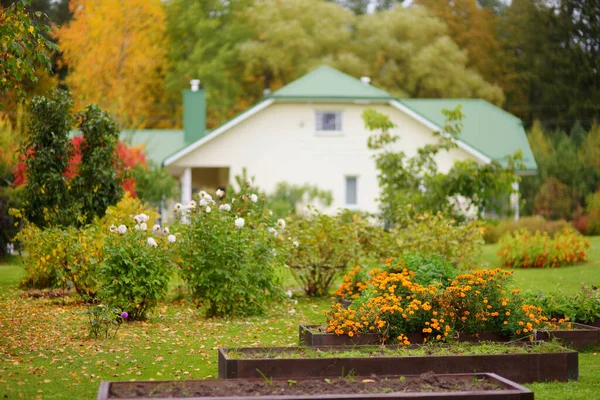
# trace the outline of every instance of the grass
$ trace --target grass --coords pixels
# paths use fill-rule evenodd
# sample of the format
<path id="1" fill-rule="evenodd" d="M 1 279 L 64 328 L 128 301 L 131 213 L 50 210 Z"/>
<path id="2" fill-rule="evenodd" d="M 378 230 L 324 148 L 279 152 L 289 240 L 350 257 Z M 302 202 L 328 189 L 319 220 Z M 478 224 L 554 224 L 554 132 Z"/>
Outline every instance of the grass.
<path id="1" fill-rule="evenodd" d="M 149 321 L 123 324 L 116 338 L 104 340 L 87 338 L 85 306 L 73 300 L 26 298 L 18 287 L 23 271 L 18 258 L 12 258 L 0 266 L 0 399 L 94 399 L 101 380 L 125 381 L 132 380 L 168 380 L 217 378 L 217 347 L 292 346 L 298 343 L 298 325 L 302 323 L 321 324 L 325 319 L 322 311 L 329 307 L 329 299 L 310 299 L 301 296 L 293 300 L 277 303 L 266 316 L 231 320 L 203 318 L 193 306 L 184 300 L 169 300 L 162 303 L 153 313 Z M 554 269 L 515 271 L 516 285 L 534 290 L 550 291 L 556 288 L 568 292 L 576 292 L 581 282 L 589 284 L 598 283 L 600 275 L 600 237 L 592 238 L 590 262 L 585 265 Z M 527 385 L 536 392 L 536 398 L 552 400 L 565 399 L 579 400 L 595 398 L 600 392 L 600 357 L 597 348 L 580 354 L 580 380 L 566 383 L 539 383 Z M 499 265 L 494 246 L 485 246 L 485 257 L 492 267 Z M 180 283 L 174 282 L 173 289 Z"/>

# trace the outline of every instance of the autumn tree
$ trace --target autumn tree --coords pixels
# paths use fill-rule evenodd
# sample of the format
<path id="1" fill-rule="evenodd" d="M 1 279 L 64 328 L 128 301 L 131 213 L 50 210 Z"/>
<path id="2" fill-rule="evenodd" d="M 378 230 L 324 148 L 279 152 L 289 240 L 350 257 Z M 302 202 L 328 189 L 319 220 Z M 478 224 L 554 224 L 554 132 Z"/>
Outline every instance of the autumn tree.
<path id="1" fill-rule="evenodd" d="M 481 7 L 476 0 L 416 0 L 416 4 L 420 5 L 431 11 L 448 26 L 448 34 L 452 39 L 468 56 L 467 67 L 474 69 L 489 82 L 500 83 L 503 76 L 501 57 L 501 46 L 498 40 L 500 19 L 491 8 Z"/>
<path id="2" fill-rule="evenodd" d="M 504 97 L 501 88 L 488 82 L 479 74 L 468 66 L 470 57 L 452 39 L 448 34 L 448 29 L 444 22 L 434 16 L 424 8 L 410 8 L 396 7 L 388 11 L 361 16 L 353 33 L 351 44 L 347 47 L 348 51 L 338 53 L 331 57 L 331 63 L 338 68 L 355 76 L 366 75 L 372 77 L 372 84 L 388 91 L 398 97 L 432 97 L 436 98 L 449 97 L 482 98 L 499 105 L 503 103 Z"/>
<path id="3" fill-rule="evenodd" d="M 73 20 L 58 30 L 56 34 L 66 62 L 70 70 L 65 82 L 73 93 L 77 106 L 90 103 L 96 103 L 103 109 L 115 116 L 120 124 L 127 127 L 161 127 L 161 118 L 167 118 L 166 125 L 170 123 L 169 117 L 161 113 L 160 105 L 164 99 L 164 76 L 166 69 L 166 52 L 168 47 L 165 34 L 165 16 L 163 6 L 160 0 L 132 0 L 125 2 L 118 0 L 105 0 L 101 2 L 89 0 L 70 0 L 70 9 L 73 14 Z"/>
<path id="4" fill-rule="evenodd" d="M 50 52 L 56 49 L 55 45 L 43 35 L 50 29 L 39 21 L 47 17 L 41 11 L 33 14 L 29 11 L 30 0 L 17 0 L 7 7 L 0 5 L 0 98 L 4 98 L 14 90 L 19 97 L 24 98 L 25 93 L 23 88 L 26 81 L 37 82 L 36 68 L 39 64 L 46 69 L 50 69 Z M 1 108 L 4 101 L 0 101 Z"/>

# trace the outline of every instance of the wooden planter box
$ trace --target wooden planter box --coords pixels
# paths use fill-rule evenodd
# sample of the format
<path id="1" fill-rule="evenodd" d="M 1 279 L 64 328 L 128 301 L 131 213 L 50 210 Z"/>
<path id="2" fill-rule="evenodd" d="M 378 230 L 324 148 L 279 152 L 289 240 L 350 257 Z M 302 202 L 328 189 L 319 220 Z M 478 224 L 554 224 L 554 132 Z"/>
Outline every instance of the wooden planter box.
<path id="1" fill-rule="evenodd" d="M 479 400 L 534 400 L 534 394 L 528 389 L 496 374 L 479 373 L 477 374 L 457 374 L 437 375 L 441 378 L 446 378 L 471 381 L 475 379 L 482 379 L 499 387 L 498 390 L 461 391 L 447 392 L 408 392 L 357 394 L 345 394 L 283 395 L 256 396 L 251 394 L 243 397 L 208 397 L 200 396 L 192 397 L 199 393 L 199 387 L 226 388 L 256 382 L 264 383 L 264 380 L 236 380 L 220 381 L 216 380 L 186 381 L 153 381 L 131 382 L 101 382 L 99 390 L 97 400 L 124 399 L 148 399 L 147 394 L 161 387 L 176 387 L 180 393 L 186 393 L 191 395 L 186 397 L 168 397 L 172 399 L 185 399 L 206 400 L 210 399 L 229 400 L 247 400 L 260 398 L 275 400 L 332 400 L 353 399 L 358 400 L 365 399 L 384 399 L 388 400 L 401 399 L 437 400 L 441 399 L 452 400 L 466 399 Z M 272 384 L 285 386 L 289 384 L 287 379 L 273 379 Z M 118 393 L 126 394 L 133 393 L 135 397 L 114 397 Z M 405 376 L 405 382 L 419 377 L 417 376 Z M 372 379 L 372 377 L 355 377 L 354 380 Z M 388 379 L 398 379 L 398 376 L 389 376 Z M 315 381 L 315 378 L 297 381 Z"/>
<path id="2" fill-rule="evenodd" d="M 299 325 L 299 343 L 303 346 L 332 346 L 365 345 L 371 345 L 382 344 L 382 339 L 378 334 L 374 333 L 362 334 L 351 337 L 344 335 L 339 335 L 332 333 L 327 333 L 325 325 Z M 500 342 L 508 342 L 509 338 L 500 334 L 489 332 L 477 334 L 460 334 L 454 340 L 468 342 L 479 342 L 483 341 Z M 420 333 L 409 333 L 407 336 L 411 344 L 423 344 L 423 335 Z"/>
<path id="3" fill-rule="evenodd" d="M 430 371 L 437 374 L 487 372 L 495 373 L 520 383 L 578 380 L 578 352 L 566 349 L 559 353 L 506 354 L 484 355 L 452 355 L 408 356 L 404 357 L 384 356 L 346 358 L 342 357 L 304 358 L 279 358 L 257 359 L 243 356 L 266 351 L 276 354 L 287 351 L 318 350 L 348 351 L 348 347 L 338 346 L 321 346 L 317 347 L 300 347 L 252 348 L 232 349 L 239 357 L 231 359 L 228 355 L 229 349 L 218 348 L 218 375 L 219 379 L 262 378 L 261 373 L 268 377 L 277 378 L 336 377 L 347 375 L 351 370 L 356 375 L 365 376 L 374 375 L 410 375 L 426 373 Z M 353 348 L 358 351 L 360 345 Z"/>
<path id="4" fill-rule="evenodd" d="M 555 338 L 560 341 L 565 345 L 579 350 L 584 349 L 590 346 L 600 344 L 600 328 L 576 323 L 573 323 L 573 330 L 538 331 L 536 340 L 542 340 L 547 341 Z"/>

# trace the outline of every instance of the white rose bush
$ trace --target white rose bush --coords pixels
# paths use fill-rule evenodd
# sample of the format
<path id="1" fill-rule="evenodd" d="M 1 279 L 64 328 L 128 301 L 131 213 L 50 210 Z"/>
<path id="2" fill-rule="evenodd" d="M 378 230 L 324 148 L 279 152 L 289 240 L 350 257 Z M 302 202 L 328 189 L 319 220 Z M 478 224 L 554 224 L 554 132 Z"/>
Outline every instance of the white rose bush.
<path id="1" fill-rule="evenodd" d="M 104 249 L 105 259 L 98 271 L 101 289 L 98 294 L 98 298 L 103 304 L 107 304 L 127 314 L 129 320 L 145 320 L 149 311 L 166 295 L 170 277 L 173 270 L 170 265 L 177 237 L 169 233 L 168 229 L 156 224 L 149 231 L 148 226 L 149 217 L 145 214 L 135 215 L 130 227 L 122 223 L 117 227 L 111 225 Z"/>
<path id="2" fill-rule="evenodd" d="M 181 223 L 178 228 L 177 246 L 179 251 L 180 274 L 196 304 L 201 307 L 207 316 L 245 316 L 261 314 L 268 309 L 269 301 L 282 296 L 277 268 L 283 264 L 284 251 L 277 236 L 273 234 L 273 230 L 282 231 L 285 222 L 278 224 L 264 207 L 264 197 L 252 192 L 252 183 L 249 179 L 242 188 L 240 193 L 224 196 L 223 190 L 218 190 L 214 198 L 204 191 L 198 194 L 197 201 L 177 208 Z"/>

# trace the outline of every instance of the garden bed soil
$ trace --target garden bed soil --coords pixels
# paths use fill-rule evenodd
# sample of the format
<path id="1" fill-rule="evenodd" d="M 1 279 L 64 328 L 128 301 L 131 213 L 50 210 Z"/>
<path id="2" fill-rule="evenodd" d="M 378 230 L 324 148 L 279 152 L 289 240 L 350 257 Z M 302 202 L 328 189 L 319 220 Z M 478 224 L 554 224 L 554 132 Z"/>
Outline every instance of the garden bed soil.
<path id="1" fill-rule="evenodd" d="M 225 381 L 209 380 L 128 382 L 101 382 L 97 400 L 155 398 L 192 398 L 197 400 L 215 398 L 256 399 L 259 395 L 273 399 L 275 395 L 278 400 L 307 399 L 378 399 L 456 399 L 533 400 L 533 392 L 513 382 L 494 374 L 471 374 L 437 375 L 429 372 L 419 376 L 355 377 L 343 379 L 319 379 L 229 380 Z"/>
<path id="2" fill-rule="evenodd" d="M 491 372 L 520 383 L 578 380 L 578 352 L 566 349 L 559 352 L 511 354 L 508 348 L 505 354 L 445 355 L 403 356 L 384 355 L 380 353 L 360 355 L 361 348 L 370 346 L 355 346 L 350 350 L 357 355 L 339 357 L 320 353 L 349 351 L 348 347 L 340 346 L 320 346 L 318 347 L 296 347 L 227 349 L 218 348 L 218 375 L 220 379 L 240 379 L 261 378 L 263 374 L 270 378 L 285 378 L 334 377 L 345 376 L 351 371 L 356 375 L 364 376 L 377 375 L 402 375 L 421 374 L 431 371 L 437 374 Z M 316 354 L 319 358 L 301 358 L 303 354 Z M 380 346 L 381 349 L 393 349 L 399 346 Z M 285 356 L 293 351 L 297 356 Z"/>
<path id="3" fill-rule="evenodd" d="M 576 349 L 581 350 L 594 345 L 600 345 L 600 328 L 583 324 L 573 323 L 573 330 L 538 331 L 536 339 L 539 340 L 549 341 L 555 338 L 565 345 Z"/>

